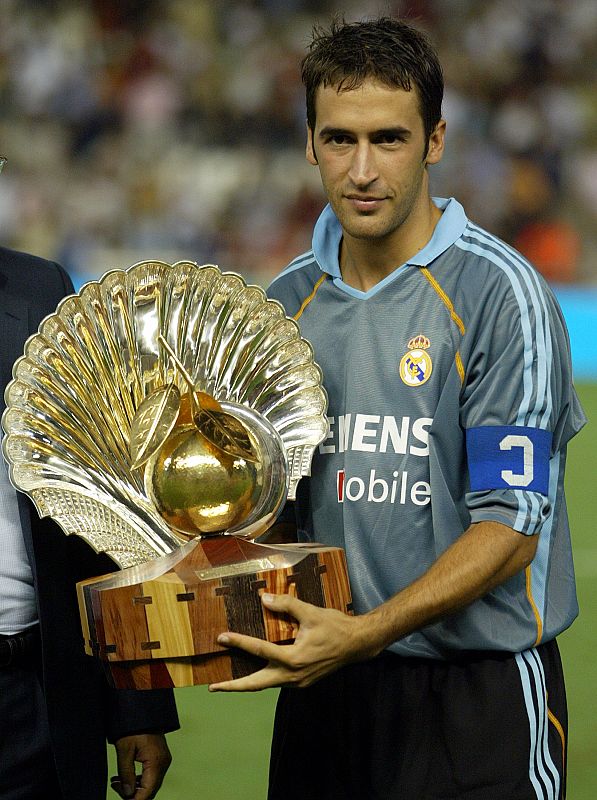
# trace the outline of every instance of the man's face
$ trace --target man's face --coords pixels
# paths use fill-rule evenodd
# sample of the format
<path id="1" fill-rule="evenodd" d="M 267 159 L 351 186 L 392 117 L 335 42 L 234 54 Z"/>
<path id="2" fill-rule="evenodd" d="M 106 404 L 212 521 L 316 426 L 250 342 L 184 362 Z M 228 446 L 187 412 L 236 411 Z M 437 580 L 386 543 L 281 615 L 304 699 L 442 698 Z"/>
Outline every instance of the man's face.
<path id="1" fill-rule="evenodd" d="M 306 154 L 310 163 L 319 166 L 323 187 L 346 236 L 363 240 L 392 241 L 404 223 L 412 219 L 421 205 L 428 197 L 428 182 L 425 166 L 440 160 L 443 150 L 445 122 L 441 121 L 430 137 L 428 150 L 416 92 L 389 87 L 375 80 L 368 80 L 356 89 L 338 93 L 335 87 L 319 87 L 316 97 L 316 125 L 314 131 L 309 130 Z"/>

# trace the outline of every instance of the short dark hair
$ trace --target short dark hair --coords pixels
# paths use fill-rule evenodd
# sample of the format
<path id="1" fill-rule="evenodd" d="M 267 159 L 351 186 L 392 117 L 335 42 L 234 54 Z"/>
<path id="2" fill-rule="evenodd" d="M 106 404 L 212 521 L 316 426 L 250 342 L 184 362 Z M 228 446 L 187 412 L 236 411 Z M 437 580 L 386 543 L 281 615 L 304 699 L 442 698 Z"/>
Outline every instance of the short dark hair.
<path id="1" fill-rule="evenodd" d="M 433 46 L 422 32 L 395 18 L 382 17 L 348 24 L 341 18 L 334 19 L 328 31 L 318 26 L 314 28 L 308 52 L 302 62 L 302 79 L 306 89 L 307 122 L 314 131 L 316 118 L 315 101 L 317 89 L 321 86 L 334 86 L 340 92 L 358 88 L 367 78 L 374 78 L 388 86 L 410 91 L 413 85 L 417 88 L 421 114 L 427 141 L 440 120 L 444 85 L 442 69 Z"/>

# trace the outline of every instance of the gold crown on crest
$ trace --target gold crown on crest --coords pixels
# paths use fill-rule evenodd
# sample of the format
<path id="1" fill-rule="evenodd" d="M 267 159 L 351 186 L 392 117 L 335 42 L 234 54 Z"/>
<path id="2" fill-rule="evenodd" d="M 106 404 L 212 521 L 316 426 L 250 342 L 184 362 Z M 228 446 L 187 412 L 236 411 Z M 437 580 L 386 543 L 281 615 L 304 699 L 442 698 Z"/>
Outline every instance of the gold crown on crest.
<path id="1" fill-rule="evenodd" d="M 421 334 L 419 334 L 408 341 L 408 345 L 409 350 L 420 349 L 427 349 L 430 347 L 431 343 L 429 338 Z"/>

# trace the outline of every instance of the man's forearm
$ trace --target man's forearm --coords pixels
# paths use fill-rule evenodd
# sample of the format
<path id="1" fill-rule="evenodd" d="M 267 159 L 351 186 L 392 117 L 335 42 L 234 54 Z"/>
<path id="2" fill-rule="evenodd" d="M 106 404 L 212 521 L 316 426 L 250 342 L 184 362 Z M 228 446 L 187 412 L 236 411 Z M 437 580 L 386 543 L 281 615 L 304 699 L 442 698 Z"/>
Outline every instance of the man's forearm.
<path id="1" fill-rule="evenodd" d="M 383 604 L 368 613 L 352 617 L 333 609 L 322 609 L 288 595 L 263 595 L 262 602 L 271 611 L 290 615 L 299 622 L 297 637 L 292 645 L 280 645 L 233 632 L 226 632 L 217 639 L 221 644 L 240 648 L 268 662 L 262 670 L 242 678 L 210 685 L 212 691 L 253 691 L 275 686 L 306 687 L 347 663 L 372 658 L 395 641 L 469 604 L 526 567 L 532 559 L 536 549 L 537 537 L 527 537 L 499 523 L 484 522 L 473 525 L 417 580 Z"/>
<path id="2" fill-rule="evenodd" d="M 468 605 L 525 568 L 534 558 L 538 536 L 525 536 L 500 523 L 482 522 L 473 525 L 418 579 L 384 603 L 361 618 L 363 635 L 369 640 L 372 655 L 382 650 L 398 639 Z"/>

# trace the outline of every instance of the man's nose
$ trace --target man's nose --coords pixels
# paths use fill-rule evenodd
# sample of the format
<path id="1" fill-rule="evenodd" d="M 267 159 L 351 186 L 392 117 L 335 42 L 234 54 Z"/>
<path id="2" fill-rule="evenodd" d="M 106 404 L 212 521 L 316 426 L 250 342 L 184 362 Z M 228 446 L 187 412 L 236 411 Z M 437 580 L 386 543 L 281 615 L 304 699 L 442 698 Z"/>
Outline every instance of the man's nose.
<path id="1" fill-rule="evenodd" d="M 370 143 L 359 143 L 355 148 L 351 165 L 348 176 L 354 185 L 358 187 L 363 187 L 372 183 L 378 176 L 378 172 L 373 151 Z"/>

